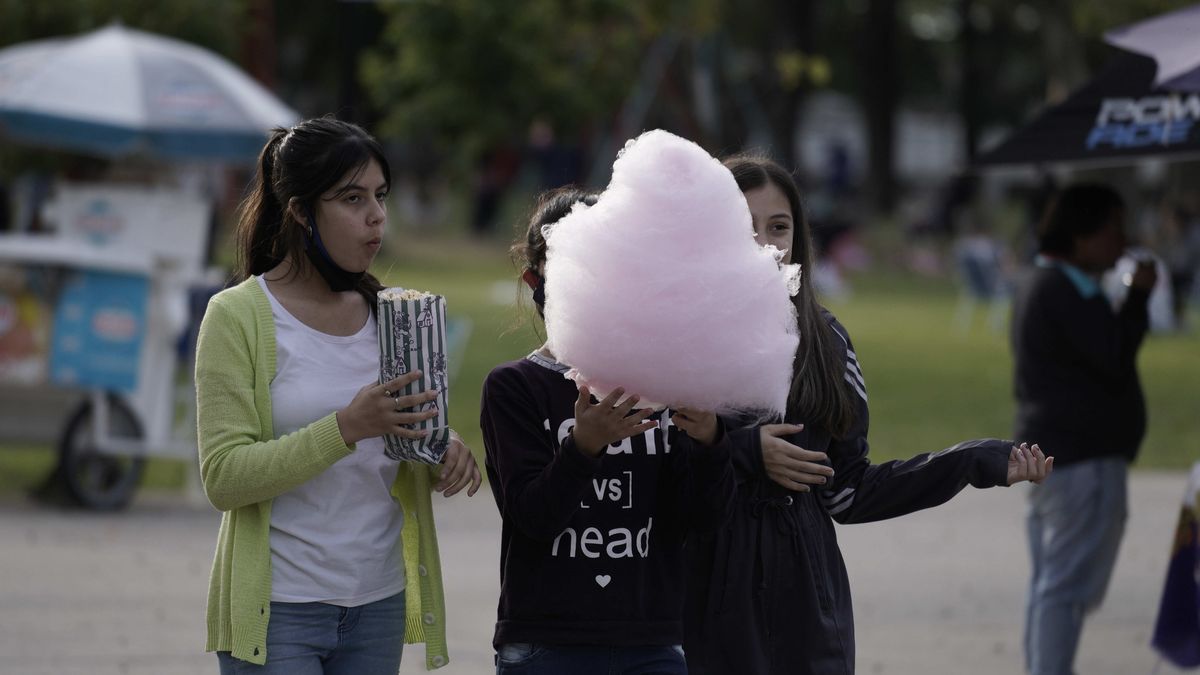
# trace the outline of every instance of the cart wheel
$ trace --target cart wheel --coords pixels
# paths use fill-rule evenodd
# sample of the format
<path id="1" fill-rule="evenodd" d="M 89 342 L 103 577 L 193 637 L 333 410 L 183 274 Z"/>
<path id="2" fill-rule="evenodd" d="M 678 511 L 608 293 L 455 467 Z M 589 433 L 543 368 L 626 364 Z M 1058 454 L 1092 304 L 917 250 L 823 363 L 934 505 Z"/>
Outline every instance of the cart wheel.
<path id="1" fill-rule="evenodd" d="M 59 460 L 68 493 L 80 505 L 93 510 L 118 510 L 128 505 L 138 485 L 145 463 L 145 458 L 102 454 L 93 449 L 91 428 L 93 415 L 92 403 L 86 399 L 70 417 L 59 444 Z M 119 397 L 108 394 L 109 429 L 112 436 L 141 438 L 142 430 L 134 415 Z"/>

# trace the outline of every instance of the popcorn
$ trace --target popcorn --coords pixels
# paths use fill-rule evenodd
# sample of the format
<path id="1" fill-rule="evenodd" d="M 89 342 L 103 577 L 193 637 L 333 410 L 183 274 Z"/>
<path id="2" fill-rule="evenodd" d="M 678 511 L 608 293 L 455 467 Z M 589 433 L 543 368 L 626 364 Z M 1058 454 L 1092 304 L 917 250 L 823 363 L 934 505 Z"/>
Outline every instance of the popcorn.
<path id="1" fill-rule="evenodd" d="M 445 297 L 417 290 L 394 287 L 381 290 L 377 295 L 380 360 L 380 382 L 384 383 L 413 370 L 422 370 L 422 377 L 399 390 L 398 397 L 435 389 L 438 393 L 436 398 L 415 408 L 417 412 L 437 408 L 437 416 L 411 425 L 415 429 L 429 432 L 421 439 L 408 439 L 389 434 L 384 436 L 385 452 L 390 459 L 438 464 L 449 446 L 448 389 Z"/>

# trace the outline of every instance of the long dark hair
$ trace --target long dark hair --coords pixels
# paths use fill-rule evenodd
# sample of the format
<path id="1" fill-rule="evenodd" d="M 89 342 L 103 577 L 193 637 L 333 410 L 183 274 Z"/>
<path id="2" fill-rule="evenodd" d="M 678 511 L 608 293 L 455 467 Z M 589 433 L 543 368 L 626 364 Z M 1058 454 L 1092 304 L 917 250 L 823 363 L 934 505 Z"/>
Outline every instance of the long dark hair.
<path id="1" fill-rule="evenodd" d="M 797 314 L 800 339 L 793 365 L 793 376 L 787 404 L 786 421 L 818 425 L 828 430 L 834 438 L 841 438 L 848 432 L 856 417 L 856 395 L 844 378 L 846 370 L 845 345 L 823 316 L 811 282 L 814 266 L 813 248 L 810 227 L 802 206 L 799 191 L 790 173 L 768 158 L 754 154 L 739 154 L 723 159 L 724 165 L 730 170 L 743 193 L 774 184 L 783 192 L 789 203 L 794 222 L 791 261 L 802 265 L 804 280 L 799 291 L 792 299 Z"/>
<path id="2" fill-rule="evenodd" d="M 570 185 L 545 191 L 538 196 L 533 211 L 523 229 L 519 231 L 509 250 L 511 259 L 518 270 L 518 278 L 523 280 L 529 272 L 541 278 L 540 269 L 547 258 L 547 245 L 543 232 L 543 228 L 556 222 L 568 214 L 575 203 L 581 202 L 590 206 L 595 204 L 598 196 L 597 192 Z M 523 325 L 526 313 L 522 311 L 505 333 L 511 332 Z M 526 292 L 519 286 L 518 305 Z M 542 337 L 535 324 L 534 331 L 541 340 Z M 519 282 L 523 287 L 525 281 Z"/>
<path id="3" fill-rule="evenodd" d="M 236 281 L 266 273 L 287 259 L 298 265 L 309 265 L 304 250 L 303 224 L 297 221 L 288 206 L 292 199 L 296 200 L 302 211 L 315 212 L 317 200 L 350 172 L 362 171 L 373 158 L 379 164 L 386 183 L 390 186 L 390 166 L 381 145 L 359 126 L 327 116 L 301 122 L 290 129 L 275 128 L 259 157 L 257 170 L 249 193 L 240 206 L 236 236 L 237 246 Z M 376 293 L 383 288 L 374 275 L 365 273 L 355 288 L 374 310 Z"/>
<path id="4" fill-rule="evenodd" d="M 510 248 L 510 255 L 523 274 L 527 271 L 540 275 L 539 269 L 546 260 L 547 245 L 543 233 L 543 228 L 556 222 L 566 216 L 575 204 L 581 202 L 589 206 L 594 205 L 598 196 L 596 192 L 575 186 L 565 186 L 543 192 L 539 195 L 533 212 L 529 219 L 524 232 L 520 234 Z"/>

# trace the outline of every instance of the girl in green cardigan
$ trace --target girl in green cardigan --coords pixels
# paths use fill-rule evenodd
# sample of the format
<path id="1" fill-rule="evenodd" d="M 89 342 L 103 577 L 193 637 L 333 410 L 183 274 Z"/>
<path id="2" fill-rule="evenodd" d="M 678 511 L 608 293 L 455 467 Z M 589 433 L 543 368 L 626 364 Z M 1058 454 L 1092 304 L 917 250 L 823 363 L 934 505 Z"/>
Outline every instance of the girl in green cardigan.
<path id="1" fill-rule="evenodd" d="M 209 590 L 207 651 L 217 651 L 221 673 L 396 674 L 404 643 L 425 642 L 428 669 L 447 664 L 444 600 L 430 492 L 475 494 L 482 477 L 468 449 L 455 434 L 441 466 L 391 461 L 383 452 L 382 434 L 420 437 L 409 425 L 437 414 L 413 409 L 435 398 L 435 392 L 397 396 L 419 371 L 377 385 L 379 357 L 373 308 L 380 283 L 367 272 L 385 234 L 390 168 L 380 145 L 358 126 L 326 117 L 305 121 L 290 129 L 276 129 L 261 154 L 257 175 L 238 222 L 239 283 L 212 298 L 200 329 L 196 365 L 198 431 L 201 473 L 206 496 L 223 513 Z"/>

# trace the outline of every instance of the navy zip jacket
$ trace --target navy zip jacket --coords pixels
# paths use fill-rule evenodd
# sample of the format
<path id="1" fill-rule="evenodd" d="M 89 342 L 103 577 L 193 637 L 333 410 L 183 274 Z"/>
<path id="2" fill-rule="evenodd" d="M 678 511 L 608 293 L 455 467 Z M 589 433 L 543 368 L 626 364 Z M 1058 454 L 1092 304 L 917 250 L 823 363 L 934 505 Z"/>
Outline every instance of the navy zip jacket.
<path id="1" fill-rule="evenodd" d="M 1035 440 L 1059 468 L 1084 460 L 1117 456 L 1131 462 L 1135 458 L 1147 425 L 1146 408 L 1136 369 L 1136 355 L 1148 328 L 1147 291 L 1131 288 L 1119 311 L 1114 312 L 1106 296 L 1098 291 L 1086 299 L 1064 271 L 1055 266 L 1032 268 L 1019 287 L 1014 302 L 1012 344 L 1015 359 L 1016 437 Z"/>
<path id="2" fill-rule="evenodd" d="M 501 589 L 493 644 L 530 643 L 565 645 L 673 645 L 682 644 L 683 542 L 689 531 L 717 528 L 728 514 L 735 487 L 728 436 L 722 428 L 713 446 L 698 445 L 671 423 L 668 411 L 654 415 L 659 427 L 609 447 L 599 458 L 590 458 L 576 448 L 572 434 L 577 386 L 563 376 L 566 367 L 536 355 L 498 366 L 487 377 L 483 386 L 481 417 L 489 482 L 502 517 L 500 572 Z"/>
<path id="3" fill-rule="evenodd" d="M 787 441 L 810 450 L 826 452 L 836 473 L 828 487 L 805 493 L 790 492 L 766 477 L 758 427 L 729 432 L 738 487 L 733 514 L 722 529 L 688 542 L 688 593 L 685 614 L 685 651 L 690 675 L 848 675 L 854 672 L 854 631 L 850 587 L 834 529 L 834 521 L 845 524 L 883 520 L 945 503 L 967 485 L 983 488 L 1006 484 L 1010 441 L 992 439 L 964 442 L 939 452 L 920 454 L 908 460 L 871 465 L 867 452 L 868 408 L 865 382 L 846 330 L 826 311 L 826 319 L 845 343 L 846 376 L 859 396 L 854 426 L 841 441 L 811 423 Z"/>

